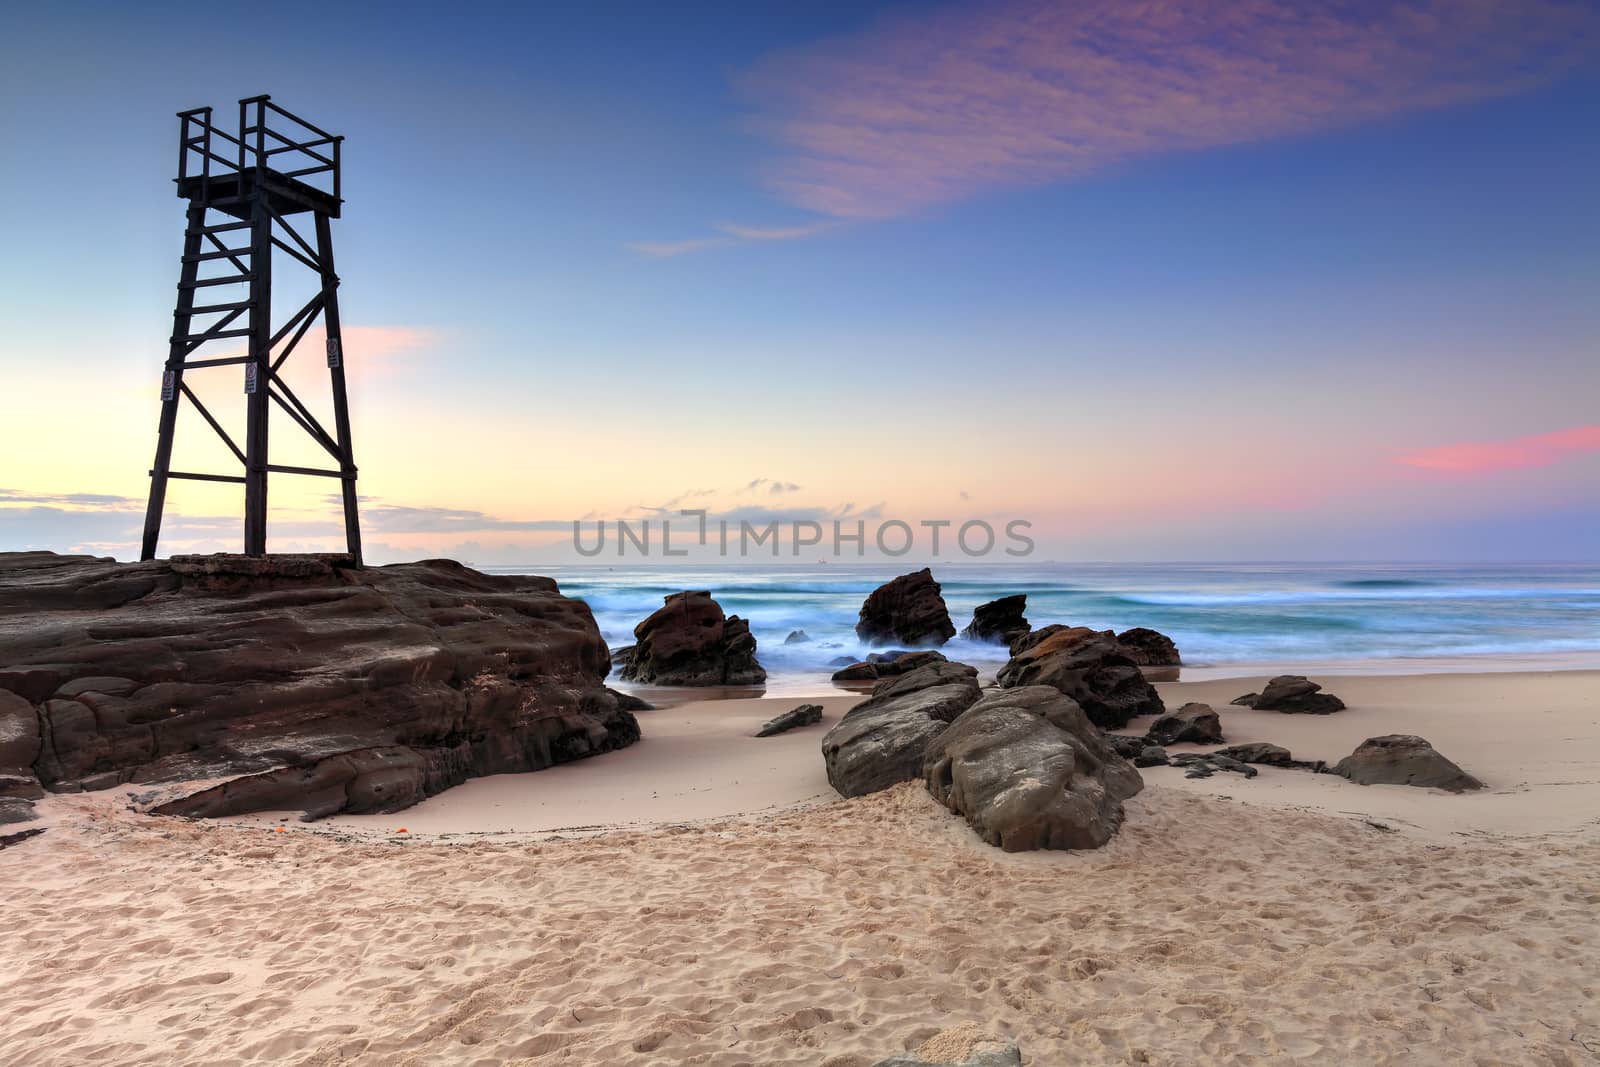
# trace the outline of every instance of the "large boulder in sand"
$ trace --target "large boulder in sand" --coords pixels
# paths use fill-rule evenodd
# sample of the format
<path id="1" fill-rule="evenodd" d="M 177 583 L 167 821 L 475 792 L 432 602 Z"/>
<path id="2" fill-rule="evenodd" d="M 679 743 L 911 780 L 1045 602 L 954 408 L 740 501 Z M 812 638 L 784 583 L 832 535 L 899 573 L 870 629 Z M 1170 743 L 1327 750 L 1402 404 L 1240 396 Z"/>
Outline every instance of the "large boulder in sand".
<path id="1" fill-rule="evenodd" d="M 1136 627 L 1124 631 L 1117 635 L 1117 639 L 1127 657 L 1140 666 L 1175 666 L 1182 665 L 1179 650 L 1171 638 L 1155 630 L 1143 627 Z"/>
<path id="2" fill-rule="evenodd" d="M 135 564 L 46 553 L 0 553 L 0 759 L 22 764 L 49 791 L 71 791 L 139 783 L 146 807 L 176 815 L 222 815 L 265 809 L 298 809 L 313 817 L 340 811 L 392 812 L 474 776 L 543 768 L 626 745 L 638 739 L 638 723 L 601 684 L 609 668 L 606 646 L 585 603 L 564 597 L 549 578 L 484 575 L 445 559 L 357 570 L 341 557 L 184 556 Z"/>
<path id="3" fill-rule="evenodd" d="M 1026 594 L 1018 594 L 1004 597 L 977 607 L 968 626 L 960 632 L 962 636 L 975 641 L 994 643 L 1010 646 L 1012 642 L 1030 632 L 1030 626 L 1023 614 L 1026 606 Z"/>
<path id="4" fill-rule="evenodd" d="M 929 743 L 946 729 L 949 723 L 978 699 L 980 692 L 973 667 L 954 663 L 935 663 L 878 684 L 869 699 L 849 711 L 823 738 L 822 751 L 829 782 L 844 797 L 865 795 L 920 776 Z"/>
<path id="5" fill-rule="evenodd" d="M 757 642 L 749 630 L 748 622 L 736 615 L 727 617 L 708 590 L 673 593 L 665 597 L 663 606 L 639 624 L 634 631 L 636 641 L 619 674 L 624 681 L 666 686 L 758 685 L 768 677 L 756 658 Z"/>
<path id="6" fill-rule="evenodd" d="M 1123 801 L 1140 791 L 1144 782 L 1132 765 L 1113 750 L 1076 702 L 1049 686 L 1029 686 L 991 692 L 963 712 L 931 745 L 923 772 L 929 792 L 950 810 L 963 815 L 982 839 L 1007 851 L 1097 848 L 1111 839 L 1123 819 Z"/>
<path id="7" fill-rule="evenodd" d="M 1334 766 L 1332 772 L 1359 784 L 1398 784 L 1441 789 L 1457 793 L 1484 788 L 1483 783 L 1435 750 L 1425 739 L 1412 735 L 1385 735 L 1367 739 L 1350 755 Z"/>
<path id="8" fill-rule="evenodd" d="M 1175 711 L 1163 714 L 1152 724 L 1147 734 L 1148 743 L 1162 746 L 1183 742 L 1199 744 L 1220 744 L 1224 741 L 1219 714 L 1209 705 L 1192 702 L 1185 704 Z"/>
<path id="9" fill-rule="evenodd" d="M 1322 686 L 1302 676 L 1283 675 L 1272 678 L 1262 692 L 1246 694 L 1231 701 L 1235 705 L 1248 706 L 1258 710 L 1269 710 L 1289 714 L 1329 714 L 1346 708 L 1344 702 L 1334 695 L 1321 692 Z"/>
<path id="10" fill-rule="evenodd" d="M 860 639 L 868 644 L 942 645 L 957 633 L 941 594 L 941 587 L 927 567 L 920 571 L 900 576 L 874 590 L 867 598 L 860 611 L 856 632 Z"/>
<path id="11" fill-rule="evenodd" d="M 1000 686 L 1009 688 L 1048 684 L 1076 701 L 1094 724 L 1105 729 L 1122 729 L 1133 717 L 1165 711 L 1160 696 L 1135 663 L 1125 657 L 1114 633 L 1079 627 L 1050 626 L 1027 636 L 1014 648 L 1011 660 L 997 673 Z"/>

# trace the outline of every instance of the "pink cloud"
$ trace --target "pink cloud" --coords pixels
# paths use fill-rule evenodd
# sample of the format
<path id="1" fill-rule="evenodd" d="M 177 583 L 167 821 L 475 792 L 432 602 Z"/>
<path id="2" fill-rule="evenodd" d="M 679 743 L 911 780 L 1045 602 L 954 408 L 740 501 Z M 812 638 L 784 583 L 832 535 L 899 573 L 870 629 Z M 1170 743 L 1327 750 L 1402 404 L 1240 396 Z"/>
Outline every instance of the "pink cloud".
<path id="1" fill-rule="evenodd" d="M 1484 474 L 1506 470 L 1547 466 L 1580 453 L 1600 450 L 1600 424 L 1491 442 L 1476 442 L 1442 445 L 1396 457 L 1396 463 L 1441 473 L 1462 474 Z"/>
<path id="2" fill-rule="evenodd" d="M 1174 0 L 1162 3 L 1092 0 L 1075 3 L 1012 0 L 891 17 L 856 35 L 777 55 L 757 66 L 742 81 L 761 107 L 756 122 L 785 149 L 766 174 L 770 185 L 797 205 L 834 217 L 891 217 L 995 187 L 1044 184 L 1080 176 L 1126 160 L 1320 130 L 1396 114 L 1515 93 L 1547 82 L 1594 52 L 1600 37 L 1600 10 L 1568 0 L 1431 0 L 1377 5 L 1256 0 Z"/>

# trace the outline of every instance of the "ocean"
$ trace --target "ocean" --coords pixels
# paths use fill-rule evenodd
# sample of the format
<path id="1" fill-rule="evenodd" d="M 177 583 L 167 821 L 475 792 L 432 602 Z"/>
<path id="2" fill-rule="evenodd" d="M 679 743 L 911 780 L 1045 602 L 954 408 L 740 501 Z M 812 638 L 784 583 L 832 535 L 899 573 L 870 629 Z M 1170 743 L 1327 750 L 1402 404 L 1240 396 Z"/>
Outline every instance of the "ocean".
<path id="1" fill-rule="evenodd" d="M 1600 564 L 1206 564 L 950 563 L 932 566 L 957 629 L 967 626 L 976 605 L 1008 594 L 1026 593 L 1028 619 L 1035 628 L 1052 622 L 1115 629 L 1148 626 L 1172 637 L 1184 655 L 1186 678 L 1277 667 L 1351 671 L 1464 670 L 1539 665 L 1600 668 Z M 587 601 L 612 648 L 633 643 L 632 627 L 661 605 L 663 596 L 684 589 L 709 588 L 727 612 L 748 618 L 773 690 L 801 689 L 826 679 L 839 657 L 862 658 L 868 651 L 852 632 L 862 600 L 878 584 L 915 567 L 859 563 L 613 567 L 595 564 L 485 567 L 499 573 L 543 573 L 558 580 L 564 593 Z M 949 657 L 990 670 L 1006 659 L 1002 649 L 957 638 L 942 648 Z M 793 630 L 805 630 L 811 642 L 786 646 L 784 639 Z"/>

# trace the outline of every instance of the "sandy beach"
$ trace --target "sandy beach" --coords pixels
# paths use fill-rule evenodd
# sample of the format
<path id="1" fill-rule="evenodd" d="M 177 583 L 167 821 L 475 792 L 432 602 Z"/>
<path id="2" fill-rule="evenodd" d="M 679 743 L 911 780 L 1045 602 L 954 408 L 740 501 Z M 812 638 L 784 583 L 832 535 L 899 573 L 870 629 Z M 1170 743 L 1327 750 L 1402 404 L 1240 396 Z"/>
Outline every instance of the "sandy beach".
<path id="1" fill-rule="evenodd" d="M 793 1064 L 863 1067 L 963 1023 L 1018 1041 L 1027 1064 L 1239 1062 L 1594 1063 L 1600 1041 L 1600 671 L 1560 673 L 1339 678 L 1349 710 L 1323 719 L 1223 707 L 1228 742 L 1271 739 L 1303 758 L 1337 758 L 1373 732 L 1417 731 L 1490 786 L 1469 797 L 1263 767 L 1259 778 L 1184 779 L 1176 768 L 1151 769 L 1118 838 L 1099 852 L 1006 854 L 985 846 L 914 783 L 856 801 L 831 798 L 816 747 L 824 728 L 857 698 L 829 696 L 824 725 L 765 740 L 747 736 L 789 701 L 702 701 L 642 714 L 646 740 L 628 749 L 551 771 L 476 780 L 395 816 L 341 817 L 308 826 L 261 816 L 217 823 L 157 819 L 129 812 L 116 791 L 50 797 L 47 833 L 0 854 L 10 931 L 0 953 L 8 981 L 0 1041 L 16 1063 Z M 1224 703 L 1258 679 L 1163 684 L 1163 697 Z"/>

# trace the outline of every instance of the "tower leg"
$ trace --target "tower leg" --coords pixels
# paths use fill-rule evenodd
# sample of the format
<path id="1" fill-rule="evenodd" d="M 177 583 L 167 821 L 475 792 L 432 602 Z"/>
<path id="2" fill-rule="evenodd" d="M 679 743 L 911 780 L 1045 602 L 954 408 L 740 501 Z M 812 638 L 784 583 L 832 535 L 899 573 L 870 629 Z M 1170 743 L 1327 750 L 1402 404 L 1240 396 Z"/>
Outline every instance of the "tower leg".
<path id="1" fill-rule="evenodd" d="M 244 551 L 247 556 L 264 556 L 266 552 L 269 399 L 271 354 L 271 308 L 272 220 L 263 201 L 257 199 L 252 217 L 251 295 L 249 350 L 250 363 L 246 364 L 247 417 L 246 442 Z"/>
<path id="2" fill-rule="evenodd" d="M 345 381 L 344 358 L 337 294 L 339 282 L 335 268 L 329 216 L 317 212 L 316 217 L 317 248 L 322 278 L 323 315 L 327 339 L 327 355 L 331 379 L 340 465 L 343 503 L 348 551 L 357 566 L 363 565 L 356 488 L 357 469 L 354 462 L 351 428 Z"/>
<path id="3" fill-rule="evenodd" d="M 181 340 L 189 335 L 195 296 L 195 282 L 198 276 L 198 260 L 207 210 L 201 203 L 191 202 L 187 215 L 187 225 L 169 354 L 163 374 L 162 405 L 158 428 L 158 444 L 150 473 L 151 483 L 141 549 L 141 560 L 155 559 L 163 513 L 182 381 L 186 341 Z"/>

